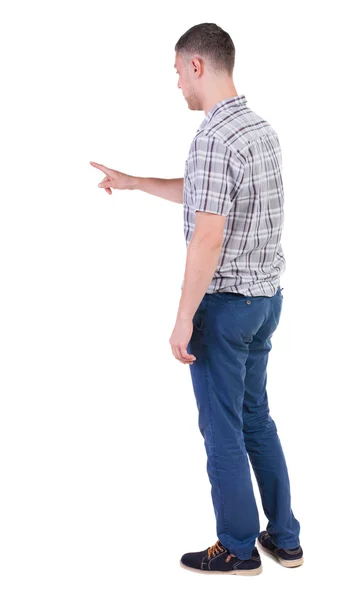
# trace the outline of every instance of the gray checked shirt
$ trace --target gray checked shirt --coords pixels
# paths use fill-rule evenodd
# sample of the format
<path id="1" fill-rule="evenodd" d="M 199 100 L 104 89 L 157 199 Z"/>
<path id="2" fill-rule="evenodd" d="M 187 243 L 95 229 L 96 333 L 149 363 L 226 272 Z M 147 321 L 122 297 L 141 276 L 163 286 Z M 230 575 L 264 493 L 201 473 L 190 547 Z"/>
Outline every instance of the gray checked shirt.
<path id="1" fill-rule="evenodd" d="M 268 122 L 251 110 L 243 94 L 220 101 L 212 107 L 202 122 L 191 144 L 184 172 L 184 231 L 187 248 L 193 234 L 195 226 L 195 211 L 205 211 L 226 216 L 222 248 L 213 278 L 206 293 L 233 292 L 254 296 L 274 296 L 280 283 L 280 277 L 285 269 L 285 259 L 280 241 L 284 217 L 283 209 L 284 197 L 282 177 L 282 159 L 278 135 Z"/>

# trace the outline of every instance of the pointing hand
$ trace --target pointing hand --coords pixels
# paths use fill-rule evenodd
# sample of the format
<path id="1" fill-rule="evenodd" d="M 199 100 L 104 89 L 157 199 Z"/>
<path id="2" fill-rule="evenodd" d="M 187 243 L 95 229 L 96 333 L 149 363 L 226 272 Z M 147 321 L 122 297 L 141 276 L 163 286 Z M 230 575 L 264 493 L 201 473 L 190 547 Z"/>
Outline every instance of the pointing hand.
<path id="1" fill-rule="evenodd" d="M 116 170 L 111 169 L 100 164 L 90 161 L 91 165 L 105 173 L 105 176 L 98 186 L 105 189 L 107 193 L 112 194 L 112 192 L 110 188 L 122 190 L 127 189 L 132 189 L 133 187 L 134 177 Z"/>

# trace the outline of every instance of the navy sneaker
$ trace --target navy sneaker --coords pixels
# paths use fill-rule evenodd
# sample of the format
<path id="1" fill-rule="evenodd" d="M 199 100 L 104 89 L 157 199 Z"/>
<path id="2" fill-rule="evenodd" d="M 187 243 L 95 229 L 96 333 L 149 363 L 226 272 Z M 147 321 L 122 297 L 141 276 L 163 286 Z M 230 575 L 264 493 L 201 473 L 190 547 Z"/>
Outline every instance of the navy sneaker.
<path id="1" fill-rule="evenodd" d="M 234 555 L 217 540 L 215 544 L 205 550 L 198 552 L 184 554 L 181 558 L 180 563 L 181 567 L 193 571 L 201 573 L 244 575 L 256 575 L 262 573 L 262 566 L 260 556 L 257 547 L 255 546 L 249 559 L 243 560 Z"/>
<path id="2" fill-rule="evenodd" d="M 302 565 L 304 561 L 302 548 L 300 545 L 296 548 L 290 549 L 285 549 L 277 547 L 271 540 L 269 533 L 266 531 L 262 531 L 258 536 L 258 542 L 263 550 L 268 553 L 275 556 L 283 566 L 288 567 L 294 567 Z"/>

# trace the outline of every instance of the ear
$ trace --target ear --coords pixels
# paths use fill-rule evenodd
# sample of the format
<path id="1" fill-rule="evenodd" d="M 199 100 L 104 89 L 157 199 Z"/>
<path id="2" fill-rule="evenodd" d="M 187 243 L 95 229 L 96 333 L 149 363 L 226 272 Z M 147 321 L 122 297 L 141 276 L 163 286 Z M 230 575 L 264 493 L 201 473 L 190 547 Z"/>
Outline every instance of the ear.
<path id="1" fill-rule="evenodd" d="M 204 70 L 204 65 L 202 57 L 198 56 L 194 56 L 191 62 L 194 72 L 195 70 L 198 76 L 199 76 L 203 74 Z"/>

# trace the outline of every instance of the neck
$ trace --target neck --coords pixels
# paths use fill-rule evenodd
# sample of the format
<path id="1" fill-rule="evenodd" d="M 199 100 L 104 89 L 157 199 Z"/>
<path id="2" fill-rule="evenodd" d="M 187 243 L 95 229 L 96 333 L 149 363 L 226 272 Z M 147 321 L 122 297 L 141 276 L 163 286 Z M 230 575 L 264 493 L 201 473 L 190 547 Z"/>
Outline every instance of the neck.
<path id="1" fill-rule="evenodd" d="M 233 83 L 232 84 L 221 86 L 211 86 L 211 93 L 206 96 L 203 103 L 203 109 L 206 115 L 213 106 L 217 103 L 225 99 L 237 96 L 238 93 Z"/>

